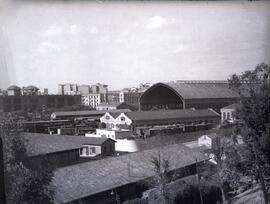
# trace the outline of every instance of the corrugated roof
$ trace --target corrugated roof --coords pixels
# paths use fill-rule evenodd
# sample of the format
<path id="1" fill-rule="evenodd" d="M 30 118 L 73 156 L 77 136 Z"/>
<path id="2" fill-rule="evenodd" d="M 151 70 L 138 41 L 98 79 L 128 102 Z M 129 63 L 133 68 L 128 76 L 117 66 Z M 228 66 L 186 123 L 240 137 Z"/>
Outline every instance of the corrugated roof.
<path id="1" fill-rule="evenodd" d="M 81 148 L 84 144 L 100 145 L 104 143 L 109 138 L 98 138 L 81 136 L 59 135 L 54 135 L 35 133 L 22 133 L 22 135 L 26 140 L 26 147 L 28 156 L 33 156 L 51 153 Z"/>
<path id="2" fill-rule="evenodd" d="M 99 110 L 101 111 L 95 110 L 91 110 L 87 111 L 67 111 L 55 112 L 51 113 L 53 114 L 57 117 L 58 116 L 83 116 L 100 115 L 104 114 L 109 111 L 107 110 Z M 110 112 L 129 112 L 132 110 L 126 109 L 118 109 L 114 110 L 110 110 Z"/>
<path id="3" fill-rule="evenodd" d="M 157 156 L 159 151 L 163 158 L 169 159 L 170 165 L 170 170 L 176 169 L 196 163 L 195 162 L 196 158 L 198 162 L 209 159 L 201 153 L 194 151 L 187 147 L 181 144 L 176 144 L 154 149 L 133 153 L 111 158 L 90 162 L 78 164 L 58 169 L 54 173 L 53 181 L 51 185 L 55 188 L 55 201 L 58 203 L 63 203 L 75 200 L 108 190 L 131 183 L 136 182 L 154 175 L 153 166 L 151 162 L 152 156 Z"/>
<path id="4" fill-rule="evenodd" d="M 155 120 L 166 119 L 173 119 L 190 118 L 209 117 L 219 117 L 219 114 L 214 111 L 210 109 L 200 109 L 196 110 L 188 109 L 179 109 L 175 110 L 167 110 L 147 111 L 137 111 L 124 113 L 132 120 L 135 121 Z"/>
<path id="5" fill-rule="evenodd" d="M 214 83 L 216 82 L 208 83 L 184 83 L 171 82 L 167 83 L 163 83 L 166 85 L 170 87 L 176 91 L 182 98 L 187 99 L 191 99 L 210 98 L 237 98 L 239 97 L 238 93 L 230 89 L 228 83 Z"/>

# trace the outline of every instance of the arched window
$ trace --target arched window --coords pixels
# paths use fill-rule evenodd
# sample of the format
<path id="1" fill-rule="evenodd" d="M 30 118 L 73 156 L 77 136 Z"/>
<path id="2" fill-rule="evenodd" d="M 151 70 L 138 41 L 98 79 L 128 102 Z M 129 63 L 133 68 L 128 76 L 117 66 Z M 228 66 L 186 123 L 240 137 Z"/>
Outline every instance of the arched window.
<path id="1" fill-rule="evenodd" d="M 107 115 L 105 118 L 107 120 L 111 119 L 109 118 L 111 117 Z"/>

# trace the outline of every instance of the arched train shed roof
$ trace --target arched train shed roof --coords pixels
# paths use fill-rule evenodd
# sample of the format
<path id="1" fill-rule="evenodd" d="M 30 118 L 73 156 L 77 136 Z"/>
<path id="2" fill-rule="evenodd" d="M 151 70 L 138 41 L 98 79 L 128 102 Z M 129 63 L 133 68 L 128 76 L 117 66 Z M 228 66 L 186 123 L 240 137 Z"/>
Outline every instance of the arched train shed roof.
<path id="1" fill-rule="evenodd" d="M 230 89 L 228 83 L 217 83 L 213 82 L 205 83 L 188 83 L 174 82 L 171 82 L 167 83 L 159 83 L 155 84 L 147 90 L 145 91 L 141 97 L 142 100 L 145 95 L 151 93 L 151 90 L 161 87 L 161 86 L 166 87 L 170 90 L 174 92 L 182 99 L 197 99 L 218 98 L 237 98 L 239 97 L 238 93 Z"/>

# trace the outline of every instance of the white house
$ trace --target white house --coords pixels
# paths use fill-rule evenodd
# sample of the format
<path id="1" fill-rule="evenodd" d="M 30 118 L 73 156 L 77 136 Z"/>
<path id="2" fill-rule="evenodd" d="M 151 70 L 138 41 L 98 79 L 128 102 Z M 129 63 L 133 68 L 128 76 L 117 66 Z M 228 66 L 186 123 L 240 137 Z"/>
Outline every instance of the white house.
<path id="1" fill-rule="evenodd" d="M 114 113 L 106 112 L 100 119 L 100 121 L 104 129 L 105 128 L 114 130 L 129 129 L 127 128 L 131 125 L 132 121 L 125 113 Z"/>
<path id="2" fill-rule="evenodd" d="M 235 123 L 235 112 L 236 110 L 239 106 L 239 104 L 235 104 L 237 103 L 233 104 L 232 104 L 228 106 L 221 108 L 221 121 L 225 121 L 226 120 L 233 123 L 234 121 Z"/>

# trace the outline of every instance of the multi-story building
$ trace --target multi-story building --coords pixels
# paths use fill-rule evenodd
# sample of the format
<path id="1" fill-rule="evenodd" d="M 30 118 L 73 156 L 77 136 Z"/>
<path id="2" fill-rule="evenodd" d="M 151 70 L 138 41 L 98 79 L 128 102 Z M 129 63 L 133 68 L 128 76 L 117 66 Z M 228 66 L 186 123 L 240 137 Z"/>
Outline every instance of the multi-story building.
<path id="1" fill-rule="evenodd" d="M 22 91 L 23 95 L 38 95 L 39 88 L 35 87 L 37 86 L 30 85 L 26 87 L 23 87 Z"/>
<path id="2" fill-rule="evenodd" d="M 119 103 L 119 93 L 122 91 L 116 90 L 111 90 L 113 91 L 108 91 L 108 102 L 111 103 Z"/>
<path id="3" fill-rule="evenodd" d="M 91 93 L 94 94 L 100 94 L 101 101 L 99 102 L 107 102 L 108 100 L 108 85 L 98 83 L 94 85 L 89 86 L 91 87 Z"/>
<path id="4" fill-rule="evenodd" d="M 94 93 L 90 93 L 92 94 L 84 95 L 82 97 L 82 104 L 86 106 L 88 106 L 92 108 L 96 108 L 97 105 L 100 104 L 102 99 L 101 94 Z"/>
<path id="5" fill-rule="evenodd" d="M 91 89 L 90 85 L 79 85 L 78 88 L 78 92 L 82 95 L 87 95 L 91 93 L 92 92 Z"/>
<path id="6" fill-rule="evenodd" d="M 7 89 L 7 95 L 10 96 L 20 96 L 21 94 L 21 88 L 15 85 L 11 85 L 13 86 L 9 86 Z"/>
<path id="7" fill-rule="evenodd" d="M 63 95 L 77 95 L 79 94 L 78 89 L 78 88 L 77 84 L 59 84 L 58 87 L 58 94 Z"/>
<path id="8" fill-rule="evenodd" d="M 44 89 L 39 89 L 38 91 L 38 95 L 48 95 L 49 93 L 48 88 L 42 88 Z"/>
<path id="9" fill-rule="evenodd" d="M 119 102 L 121 103 L 125 103 L 132 106 L 137 107 L 139 106 L 139 99 L 142 94 L 143 93 L 137 92 L 129 92 L 121 91 L 119 94 Z"/>

